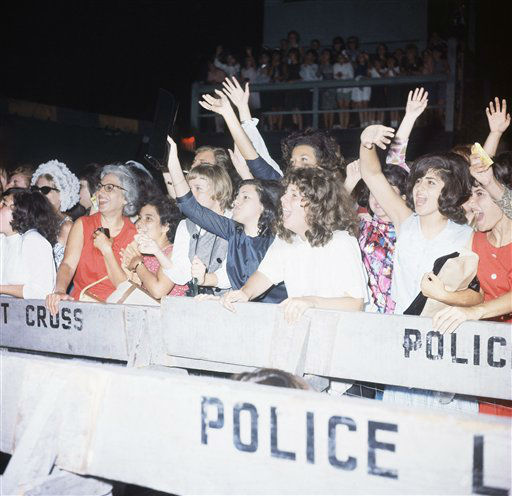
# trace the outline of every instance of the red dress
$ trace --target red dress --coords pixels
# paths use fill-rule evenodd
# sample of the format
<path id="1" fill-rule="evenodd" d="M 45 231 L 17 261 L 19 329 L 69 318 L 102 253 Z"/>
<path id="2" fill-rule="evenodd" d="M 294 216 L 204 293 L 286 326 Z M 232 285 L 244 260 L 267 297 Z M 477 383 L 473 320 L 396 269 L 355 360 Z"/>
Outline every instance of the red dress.
<path id="1" fill-rule="evenodd" d="M 148 270 L 154 274 L 158 272 L 160 264 L 156 256 L 152 255 L 143 256 L 143 261 L 144 265 Z M 175 285 L 169 293 L 170 296 L 185 296 L 185 292 L 189 289 L 187 285 Z M 173 247 L 172 243 L 163 250 L 164 255 L 168 258 L 170 258 Z"/>
<path id="2" fill-rule="evenodd" d="M 477 273 L 481 288 L 484 294 L 484 301 L 493 300 L 512 290 L 512 243 L 498 248 L 494 247 L 487 239 L 486 233 L 476 232 L 473 238 L 472 250 L 479 256 L 479 261 Z M 484 413 L 503 416 L 512 416 L 512 401 L 488 399 L 479 402 L 479 412 Z M 512 322 L 512 314 L 502 316 L 489 319 L 490 320 L 501 322 Z"/>
<path id="3" fill-rule="evenodd" d="M 73 281 L 74 285 L 71 295 L 74 299 L 78 300 L 81 292 L 86 286 L 98 280 L 107 275 L 107 270 L 102 252 L 93 245 L 93 234 L 96 229 L 101 226 L 101 214 L 97 213 L 93 215 L 81 217 L 83 232 L 83 247 Z M 112 247 L 114 255 L 120 266 L 121 262 L 120 250 L 132 242 L 137 231 L 135 225 L 126 217 L 124 217 L 124 224 L 119 234 L 114 238 Z M 88 292 L 104 302 L 115 289 L 113 284 L 108 278 L 92 287 Z"/>

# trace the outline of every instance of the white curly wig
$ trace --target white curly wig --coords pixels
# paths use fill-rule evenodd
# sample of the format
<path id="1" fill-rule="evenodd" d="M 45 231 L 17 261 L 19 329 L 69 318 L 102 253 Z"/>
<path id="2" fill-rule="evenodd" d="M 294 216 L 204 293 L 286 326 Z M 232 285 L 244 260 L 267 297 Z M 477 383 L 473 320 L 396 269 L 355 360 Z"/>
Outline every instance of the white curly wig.
<path id="1" fill-rule="evenodd" d="M 60 197 L 61 203 L 60 210 L 63 212 L 67 211 L 79 202 L 79 194 L 80 186 L 78 178 L 69 170 L 65 164 L 56 160 L 52 160 L 38 166 L 31 180 L 31 185 L 35 185 L 40 176 L 48 175 L 52 177 L 52 179 L 56 186 L 60 191 Z"/>

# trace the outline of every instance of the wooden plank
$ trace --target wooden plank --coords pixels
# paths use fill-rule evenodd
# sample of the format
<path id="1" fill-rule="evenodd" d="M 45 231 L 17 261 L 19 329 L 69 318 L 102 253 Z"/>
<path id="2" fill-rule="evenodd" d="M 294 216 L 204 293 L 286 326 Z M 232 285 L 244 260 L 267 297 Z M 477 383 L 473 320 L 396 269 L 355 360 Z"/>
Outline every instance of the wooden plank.
<path id="1" fill-rule="evenodd" d="M 128 357 L 126 336 L 124 326 L 124 318 L 125 306 L 119 305 L 72 302 L 61 302 L 58 316 L 52 317 L 41 300 L 26 300 L 11 298 L 0 298 L 0 346 L 21 349 L 109 359 L 126 361 Z"/>
<path id="2" fill-rule="evenodd" d="M 23 369 L 44 363 L 48 370 L 48 382 L 67 380 L 67 391 L 90 391 L 62 413 L 65 424 L 58 433 L 59 443 L 56 463 L 61 468 L 75 473 L 132 483 L 176 494 L 484 494 L 509 494 L 511 486 L 511 426 L 510 421 L 481 415 L 449 414 L 410 408 L 400 408 L 375 401 L 335 398 L 314 392 L 283 389 L 225 380 L 178 376 L 159 370 L 110 367 L 46 358 L 22 357 L 12 354 L 3 357 L 4 374 L 26 376 Z M 92 411 L 80 417 L 75 411 Z M 3 417 L 2 424 L 16 421 Z"/>
<path id="3" fill-rule="evenodd" d="M 325 376 L 374 382 L 495 398 L 512 399 L 512 387 L 511 364 L 512 346 L 509 325 L 485 322 L 466 322 L 453 334 L 442 335 L 431 330 L 431 318 L 340 312 L 310 311 L 311 325 L 309 344 L 305 369 L 307 373 Z"/>

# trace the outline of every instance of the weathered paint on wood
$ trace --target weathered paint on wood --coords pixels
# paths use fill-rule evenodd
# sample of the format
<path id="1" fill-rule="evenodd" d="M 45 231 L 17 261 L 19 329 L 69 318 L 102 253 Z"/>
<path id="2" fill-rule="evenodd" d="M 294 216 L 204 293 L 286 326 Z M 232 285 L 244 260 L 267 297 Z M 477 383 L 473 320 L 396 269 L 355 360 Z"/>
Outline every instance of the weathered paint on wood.
<path id="1" fill-rule="evenodd" d="M 61 423 L 53 434 L 57 442 L 56 466 L 71 472 L 127 482 L 177 494 L 478 494 L 508 494 L 511 486 L 511 426 L 509 421 L 481 415 L 450 414 L 388 405 L 373 401 L 336 398 L 312 392 L 283 389 L 225 380 L 178 376 L 150 368 L 134 369 L 92 364 L 78 364 L 70 361 L 3 353 L 3 388 L 10 389 L 10 383 L 5 377 L 16 375 L 32 382 L 34 375 L 26 371 L 35 369 L 48 385 L 66 381 L 54 408 L 61 410 Z M 18 416 L 30 417 L 45 391 L 35 387 L 31 401 L 21 402 L 2 419 L 2 429 L 15 430 Z"/>

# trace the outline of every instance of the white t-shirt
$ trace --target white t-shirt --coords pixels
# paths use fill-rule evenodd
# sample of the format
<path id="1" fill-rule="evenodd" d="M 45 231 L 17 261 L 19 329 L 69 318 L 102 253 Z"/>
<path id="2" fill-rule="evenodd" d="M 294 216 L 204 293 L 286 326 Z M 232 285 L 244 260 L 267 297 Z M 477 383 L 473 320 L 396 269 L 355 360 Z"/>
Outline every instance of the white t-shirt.
<path id="1" fill-rule="evenodd" d="M 0 250 L 1 256 L 0 283 L 7 285 L 23 285 L 23 299 L 43 299 L 55 289 L 56 271 L 52 248 L 49 242 L 35 230 L 30 230 L 22 234 L 14 234 L 10 236 L 0 235 Z"/>
<path id="2" fill-rule="evenodd" d="M 289 297 L 312 296 L 327 297 L 345 297 L 362 298 L 365 302 L 369 302 L 367 275 L 363 265 L 357 240 L 346 231 L 335 231 L 331 240 L 323 247 L 312 247 L 308 241 L 303 241 L 299 236 L 295 236 L 291 244 L 277 237 L 271 246 L 259 266 L 258 271 L 264 274 L 274 285 L 284 280 Z"/>
<path id="3" fill-rule="evenodd" d="M 346 63 L 342 64 L 336 63 L 333 66 L 334 79 L 354 79 L 354 71 L 353 67 L 351 63 Z M 352 88 L 338 88 L 337 91 L 341 93 L 345 93 L 347 94 L 352 92 Z"/>
<path id="4" fill-rule="evenodd" d="M 433 270 L 434 261 L 438 258 L 450 254 L 467 246 L 473 230 L 467 225 L 459 225 L 449 219 L 445 227 L 434 239 L 426 239 L 423 235 L 420 223 L 420 217 L 416 214 L 412 214 L 400 226 L 395 247 L 391 295 L 396 304 L 394 314 L 402 314 L 409 307 L 420 291 L 420 283 L 424 274 Z"/>
<path id="5" fill-rule="evenodd" d="M 186 225 L 186 220 L 182 220 L 179 224 L 176 232 L 171 259 L 173 266 L 171 269 L 163 269 L 164 274 L 176 284 L 184 285 L 191 280 L 191 262 L 189 256 L 189 246 L 191 237 Z M 227 275 L 226 268 L 226 257 L 220 267 L 215 273 L 218 281 L 217 286 L 222 289 L 227 289 L 232 286 Z M 199 236 L 202 236 L 207 232 L 203 229 L 200 229 Z"/>

